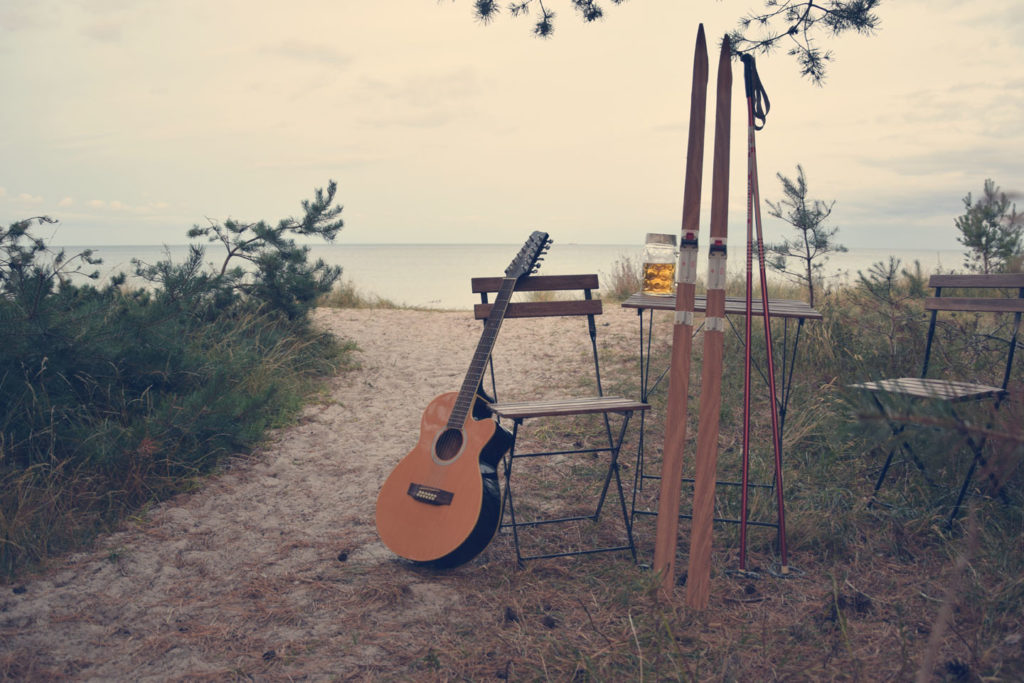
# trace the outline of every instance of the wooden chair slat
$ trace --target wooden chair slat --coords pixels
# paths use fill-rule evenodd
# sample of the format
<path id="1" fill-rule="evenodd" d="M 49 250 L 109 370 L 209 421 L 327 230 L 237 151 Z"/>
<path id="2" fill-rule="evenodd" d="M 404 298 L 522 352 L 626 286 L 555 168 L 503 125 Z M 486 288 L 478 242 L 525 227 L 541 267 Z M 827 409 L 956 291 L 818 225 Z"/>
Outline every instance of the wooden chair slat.
<path id="1" fill-rule="evenodd" d="M 509 304 L 504 318 L 520 318 L 562 316 L 576 316 L 597 315 L 602 313 L 602 303 L 598 298 L 588 300 L 579 300 L 532 302 L 514 302 Z M 488 318 L 492 308 L 492 304 L 475 304 L 474 309 L 474 315 L 476 319 L 481 320 Z"/>
<path id="2" fill-rule="evenodd" d="M 612 412 L 620 413 L 649 410 L 649 404 L 621 397 L 610 396 L 573 399 L 558 399 L 493 403 L 490 407 L 493 412 L 501 417 L 515 420 L 536 417 L 550 417 L 554 416 Z"/>
<path id="3" fill-rule="evenodd" d="M 874 392 L 903 395 L 918 398 L 925 398 L 949 401 L 958 401 L 973 400 L 998 396 L 1006 393 L 1001 388 L 982 384 L 936 379 L 904 377 L 879 380 L 851 385 L 852 387 Z"/>
<path id="4" fill-rule="evenodd" d="M 1000 273 L 998 274 L 940 274 L 932 275 L 929 280 L 929 286 L 933 288 L 940 287 L 963 288 L 1017 288 L 1024 287 L 1024 273 Z"/>
<path id="5" fill-rule="evenodd" d="M 1024 313 L 1024 298 L 999 298 L 977 297 L 930 297 L 925 299 L 924 306 L 926 310 L 981 312 L 1004 313 Z"/>
<path id="6" fill-rule="evenodd" d="M 598 274 L 579 274 L 577 275 L 556 275 L 528 276 L 518 281 L 515 288 L 516 292 L 527 291 L 541 291 L 598 289 Z M 477 277 L 471 279 L 472 293 L 488 293 L 497 292 L 500 288 L 504 278 L 500 277 Z"/>

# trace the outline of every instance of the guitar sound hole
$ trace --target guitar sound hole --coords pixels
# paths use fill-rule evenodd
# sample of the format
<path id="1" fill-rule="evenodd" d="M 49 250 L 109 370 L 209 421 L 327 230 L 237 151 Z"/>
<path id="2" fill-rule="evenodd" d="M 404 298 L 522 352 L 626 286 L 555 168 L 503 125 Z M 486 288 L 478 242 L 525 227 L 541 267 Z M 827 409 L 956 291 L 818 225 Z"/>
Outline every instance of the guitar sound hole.
<path id="1" fill-rule="evenodd" d="M 461 449 L 463 444 L 463 436 L 461 431 L 456 429 L 448 429 L 441 434 L 436 443 L 435 452 L 438 459 L 442 461 L 447 461 L 455 457 Z"/>

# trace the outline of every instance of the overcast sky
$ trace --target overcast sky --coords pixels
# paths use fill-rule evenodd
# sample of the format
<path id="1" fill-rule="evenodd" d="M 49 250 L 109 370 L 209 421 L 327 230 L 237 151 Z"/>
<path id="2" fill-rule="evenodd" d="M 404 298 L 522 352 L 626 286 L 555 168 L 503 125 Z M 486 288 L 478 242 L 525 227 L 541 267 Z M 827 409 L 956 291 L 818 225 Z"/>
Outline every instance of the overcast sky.
<path id="1" fill-rule="evenodd" d="M 470 0 L 63 0 L 4 0 L 0 7 L 0 159 L 0 223 L 45 213 L 60 220 L 53 242 L 68 245 L 183 244 L 187 228 L 210 219 L 275 220 L 300 213 L 300 201 L 335 178 L 344 210 L 341 243 L 520 243 L 534 229 L 546 229 L 559 243 L 640 244 L 645 233 L 679 231 L 693 47 L 698 22 L 704 22 L 711 54 L 704 208 L 708 209 L 717 40 L 761 0 L 633 0 L 617 7 L 607 2 L 604 21 L 584 25 L 563 0 L 546 3 L 559 11 L 555 35 L 547 41 L 532 37 L 530 21 L 503 16 L 487 27 L 473 20 Z M 757 144 L 761 191 L 765 199 L 781 199 L 777 171 L 793 176 L 802 163 L 814 198 L 836 200 L 832 221 L 847 247 L 956 248 L 954 222 L 966 193 L 979 194 L 987 177 L 1009 191 L 1024 191 L 1024 6 L 1017 0 L 886 0 L 880 7 L 881 29 L 873 38 L 853 35 L 829 43 L 836 57 L 823 88 L 806 81 L 783 50 L 757 62 L 773 106 Z M 734 64 L 730 231 L 738 239 L 746 228 L 746 117 L 741 66 Z M 766 239 L 776 239 L 791 229 L 766 215 Z"/>

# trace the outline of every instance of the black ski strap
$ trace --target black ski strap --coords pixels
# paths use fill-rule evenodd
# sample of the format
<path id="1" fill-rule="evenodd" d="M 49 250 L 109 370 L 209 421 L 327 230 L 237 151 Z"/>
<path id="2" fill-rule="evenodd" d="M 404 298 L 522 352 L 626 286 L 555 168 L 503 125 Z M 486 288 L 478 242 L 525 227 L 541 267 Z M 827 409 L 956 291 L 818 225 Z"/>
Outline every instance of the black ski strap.
<path id="1" fill-rule="evenodd" d="M 753 103 L 754 130 L 759 130 L 763 129 L 770 106 L 770 101 L 758 75 L 753 55 L 745 53 L 740 55 L 744 68 L 744 76 L 746 96 Z"/>

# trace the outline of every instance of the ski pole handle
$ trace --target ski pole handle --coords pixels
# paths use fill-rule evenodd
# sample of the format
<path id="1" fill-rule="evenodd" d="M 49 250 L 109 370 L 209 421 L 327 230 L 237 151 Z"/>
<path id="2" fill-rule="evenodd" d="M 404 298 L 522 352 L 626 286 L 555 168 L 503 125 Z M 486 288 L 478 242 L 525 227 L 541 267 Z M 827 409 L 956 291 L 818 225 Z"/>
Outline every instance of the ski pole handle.
<path id="1" fill-rule="evenodd" d="M 744 77 L 746 98 L 752 103 L 755 130 L 762 130 L 765 124 L 767 114 L 770 109 L 770 101 L 759 77 L 753 55 L 745 53 L 740 55 L 744 68 Z"/>

